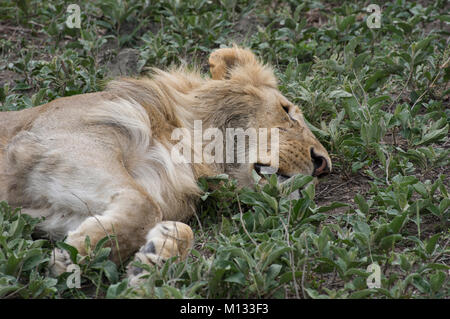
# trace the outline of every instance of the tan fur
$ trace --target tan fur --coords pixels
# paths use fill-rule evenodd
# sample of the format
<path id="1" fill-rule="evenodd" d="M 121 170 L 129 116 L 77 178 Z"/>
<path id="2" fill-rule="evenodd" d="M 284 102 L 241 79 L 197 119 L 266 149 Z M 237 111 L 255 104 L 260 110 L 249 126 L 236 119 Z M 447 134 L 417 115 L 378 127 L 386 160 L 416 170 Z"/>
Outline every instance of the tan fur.
<path id="1" fill-rule="evenodd" d="M 145 244 L 147 232 L 161 221 L 183 221 L 192 216 L 200 191 L 196 182 L 199 177 L 225 173 L 239 180 L 242 186 L 250 184 L 253 164 L 195 164 L 175 163 L 170 156 L 171 148 L 177 142 L 170 139 L 174 128 L 186 128 L 192 133 L 194 120 L 203 120 L 203 128 L 216 127 L 223 131 L 227 128 L 280 128 L 280 175 L 291 176 L 299 173 L 312 174 L 314 167 L 311 156 L 311 150 L 326 159 L 327 166 L 331 169 L 331 161 L 326 151 L 304 123 L 302 112 L 277 90 L 277 81 L 270 67 L 259 62 L 250 50 L 234 47 L 214 51 L 209 59 L 212 79 L 182 68 L 168 71 L 155 70 L 150 78 L 133 79 L 127 78 L 111 81 L 104 92 L 61 98 L 44 105 L 23 111 L 0 113 L 0 200 L 7 200 L 11 206 L 23 207 L 23 212 L 36 217 L 46 217 L 38 228 L 51 237 L 60 239 L 67 235 L 67 242 L 76 247 L 83 255 L 85 236 L 89 236 L 92 244 L 107 235 L 116 235 L 120 251 L 113 249 L 115 261 L 127 258 Z M 260 164 L 267 164 L 268 155 L 257 159 Z M 282 108 L 289 108 L 288 114 Z"/>

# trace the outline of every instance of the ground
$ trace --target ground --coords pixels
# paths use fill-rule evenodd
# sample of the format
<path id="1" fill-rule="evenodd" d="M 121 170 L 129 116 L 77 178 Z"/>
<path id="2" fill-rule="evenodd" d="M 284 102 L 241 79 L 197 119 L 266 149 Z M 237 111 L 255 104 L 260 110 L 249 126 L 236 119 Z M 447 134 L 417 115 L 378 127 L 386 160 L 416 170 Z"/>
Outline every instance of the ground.
<path id="1" fill-rule="evenodd" d="M 81 5 L 81 29 L 71 29 L 66 25 L 68 1 L 6 1 L 0 5 L 0 110 L 15 110 L 39 105 L 59 97 L 101 90 L 109 79 L 122 75 L 145 75 L 149 67 L 166 68 L 173 64 L 196 64 L 207 73 L 206 59 L 211 50 L 236 43 L 249 47 L 266 62 L 275 66 L 282 92 L 302 109 L 313 131 L 329 151 L 333 161 L 333 172 L 314 186 L 303 179 L 302 199 L 288 202 L 275 182 L 262 189 L 240 189 L 227 179 L 218 179 L 222 184 L 213 192 L 210 186 L 218 180 L 199 181 L 206 193 L 196 215 L 189 223 L 196 233 L 196 244 L 188 261 L 152 268 L 147 283 L 139 289 L 128 288 L 124 272 L 125 264 L 116 266 L 107 260 L 108 248 L 99 247 L 83 260 L 69 247 L 31 237 L 35 221 L 13 214 L 5 204 L 0 213 L 0 297 L 44 298 L 91 297 L 125 298 L 138 297 L 165 298 L 188 297 L 213 298 L 449 298 L 449 160 L 450 156 L 449 127 L 449 4 L 445 1 L 347 1 L 340 3 L 324 0 L 290 1 L 137 1 L 103 0 Z M 46 274 L 49 252 L 54 244 L 69 250 L 82 269 L 82 289 L 70 288 L 66 285 L 67 273 L 56 280 Z M 382 14 L 380 29 L 368 29 L 366 5 L 379 2 Z M 382 269 L 381 288 L 369 288 L 367 266 L 378 263 Z"/>

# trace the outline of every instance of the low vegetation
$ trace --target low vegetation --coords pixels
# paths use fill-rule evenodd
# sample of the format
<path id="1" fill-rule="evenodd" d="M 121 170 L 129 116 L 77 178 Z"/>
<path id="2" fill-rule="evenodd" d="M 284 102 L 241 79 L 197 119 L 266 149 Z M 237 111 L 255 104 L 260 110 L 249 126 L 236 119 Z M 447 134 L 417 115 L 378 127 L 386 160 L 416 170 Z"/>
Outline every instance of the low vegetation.
<path id="1" fill-rule="evenodd" d="M 449 298 L 450 250 L 449 217 L 450 213 L 449 180 L 450 149 L 449 134 L 450 117 L 449 98 L 450 61 L 449 38 L 449 7 L 447 1 L 379 1 L 382 12 L 380 28 L 368 28 L 366 7 L 371 1 L 351 1 L 339 2 L 322 0 L 288 1 L 246 0 L 142 1 L 101 0 L 81 3 L 81 29 L 66 26 L 68 1 L 7 0 L 0 2 L 0 111 L 16 110 L 36 106 L 59 97 L 101 90 L 109 79 L 118 75 L 144 75 L 149 67 L 165 68 L 173 64 L 199 65 L 207 73 L 206 58 L 213 49 L 237 43 L 249 47 L 266 62 L 275 66 L 282 93 L 301 107 L 312 130 L 329 151 L 333 161 L 333 172 L 315 185 L 308 176 L 297 176 L 290 185 L 290 189 L 300 189 L 301 199 L 287 199 L 288 190 L 270 176 L 268 185 L 242 189 L 226 176 L 200 180 L 199 184 L 205 192 L 195 217 L 189 222 L 196 234 L 196 244 L 186 262 L 176 263 L 171 260 L 161 267 L 148 268 L 149 274 L 142 288 L 129 288 L 124 273 L 126 264 L 116 265 L 107 259 L 110 251 L 102 241 L 83 258 L 71 246 L 33 237 L 33 230 L 39 221 L 10 208 L 6 203 L 0 203 L 0 298 L 380 298 Z M 68 288 L 68 273 L 52 279 L 47 270 L 51 250 L 56 245 L 67 250 L 81 269 L 81 288 Z M 368 288 L 368 266 L 375 263 L 381 267 L 381 286 Z"/>

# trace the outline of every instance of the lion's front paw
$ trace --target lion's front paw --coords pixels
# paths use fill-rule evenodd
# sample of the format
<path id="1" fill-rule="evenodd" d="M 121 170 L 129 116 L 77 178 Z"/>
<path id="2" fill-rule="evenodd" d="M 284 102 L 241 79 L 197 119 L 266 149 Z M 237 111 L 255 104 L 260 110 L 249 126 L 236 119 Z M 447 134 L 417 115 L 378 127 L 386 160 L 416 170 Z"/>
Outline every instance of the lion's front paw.
<path id="1" fill-rule="evenodd" d="M 161 265 L 168 259 L 172 257 L 179 256 L 183 260 L 186 258 L 193 244 L 194 237 L 191 228 L 187 225 L 181 222 L 165 221 L 159 223 L 149 231 L 146 238 L 147 242 L 135 255 L 134 261 L 138 261 L 141 263 L 151 265 Z M 143 269 L 132 265 L 133 261 L 128 267 L 127 274 L 130 279 L 130 285 L 137 285 L 139 282 L 139 277 L 142 277 L 145 273 Z"/>
<path id="2" fill-rule="evenodd" d="M 69 253 L 67 251 L 57 248 L 55 248 L 52 253 L 50 262 L 49 263 L 50 274 L 55 277 L 58 276 L 67 271 L 67 267 L 71 264 L 72 264 Z"/>

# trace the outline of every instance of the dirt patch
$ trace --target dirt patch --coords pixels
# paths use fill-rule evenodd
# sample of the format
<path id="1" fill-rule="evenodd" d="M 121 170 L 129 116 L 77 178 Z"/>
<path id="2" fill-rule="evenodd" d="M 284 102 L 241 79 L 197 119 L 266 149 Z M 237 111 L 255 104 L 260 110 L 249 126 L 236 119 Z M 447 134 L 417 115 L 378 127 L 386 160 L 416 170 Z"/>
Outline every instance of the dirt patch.
<path id="1" fill-rule="evenodd" d="M 138 70 L 139 50 L 135 49 L 127 48 L 120 51 L 114 59 L 107 64 L 108 75 L 113 77 L 120 76 L 132 76 L 138 74 Z"/>
<path id="2" fill-rule="evenodd" d="M 11 70 L 8 65 L 16 61 L 26 54 L 27 52 L 32 51 L 34 61 L 35 60 L 51 60 L 51 56 L 48 55 L 46 48 L 47 37 L 44 33 L 39 33 L 32 29 L 21 26 L 12 25 L 7 22 L 0 22 L 0 88 L 7 84 L 11 87 L 14 87 L 14 82 L 23 79 L 23 76 Z"/>
<path id="3" fill-rule="evenodd" d="M 319 27 L 327 23 L 328 23 L 328 19 L 326 15 L 322 9 L 316 8 L 305 13 L 307 24 L 308 26 Z"/>
<path id="4" fill-rule="evenodd" d="M 371 187 L 369 183 L 370 179 L 359 174 L 354 175 L 350 178 L 339 172 L 334 172 L 322 179 L 316 187 L 316 194 L 315 198 L 317 206 L 327 206 L 334 202 L 341 202 L 350 204 L 354 203 L 353 197 L 358 193 L 365 197 Z M 330 212 L 335 213 L 348 210 L 344 207 L 342 208 L 338 208 Z"/>
<path id="5" fill-rule="evenodd" d="M 0 68 L 0 87 L 4 87 L 4 85 L 8 84 L 10 88 L 13 87 L 15 80 L 19 80 L 20 76 L 16 73 L 12 71 L 6 69 L 2 70 Z"/>

